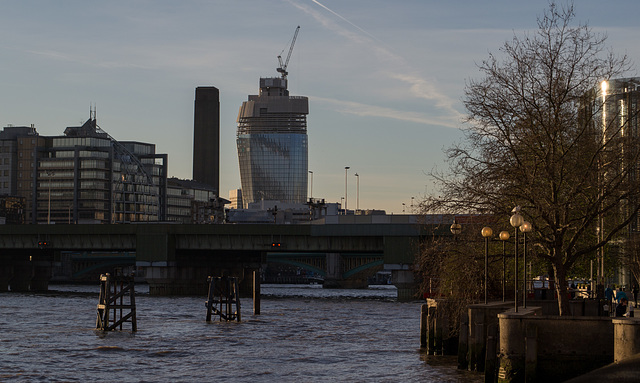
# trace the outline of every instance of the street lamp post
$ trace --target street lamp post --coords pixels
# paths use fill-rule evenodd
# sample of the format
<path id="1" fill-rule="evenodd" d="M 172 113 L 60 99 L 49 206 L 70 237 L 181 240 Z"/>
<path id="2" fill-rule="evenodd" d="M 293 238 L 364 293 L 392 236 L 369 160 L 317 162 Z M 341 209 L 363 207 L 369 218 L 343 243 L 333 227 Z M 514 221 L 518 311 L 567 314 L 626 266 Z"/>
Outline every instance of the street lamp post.
<path id="1" fill-rule="evenodd" d="M 523 296 L 523 307 L 526 308 L 527 290 L 527 270 L 526 272 L 527 265 L 526 260 L 527 262 L 527 249 L 526 234 L 532 230 L 532 226 L 528 221 L 524 221 L 520 227 L 520 229 L 523 233 L 523 291 L 524 289 Z"/>
<path id="2" fill-rule="evenodd" d="M 507 240 L 511 237 L 508 231 L 501 231 L 499 235 L 500 240 L 504 241 L 503 242 L 503 269 L 502 278 L 503 302 L 507 301 L 506 300 L 506 244 Z"/>
<path id="3" fill-rule="evenodd" d="M 347 166 L 345 168 L 345 198 L 344 196 L 345 202 L 344 206 L 345 214 L 346 216 L 347 212 L 347 176 L 347 172 L 349 168 L 351 167 Z"/>
<path id="4" fill-rule="evenodd" d="M 518 312 L 518 294 L 517 290 L 518 286 L 518 228 L 522 225 L 523 221 L 523 217 L 519 213 L 521 207 L 517 206 L 512 210 L 513 215 L 510 218 L 510 223 L 513 228 L 514 226 L 515 234 L 515 241 L 514 264 L 514 298 L 515 304 L 514 308 L 516 313 Z"/>
<path id="5" fill-rule="evenodd" d="M 308 171 L 311 176 L 310 181 L 310 200 L 314 199 L 313 198 L 313 171 L 309 171 L 311 170 Z"/>
<path id="6" fill-rule="evenodd" d="M 357 182 L 356 206 L 356 211 L 359 211 L 359 174 L 357 173 L 355 173 L 355 175 Z"/>
<path id="7" fill-rule="evenodd" d="M 484 266 L 485 270 L 484 275 L 484 303 L 487 304 L 487 287 L 488 277 L 488 250 L 489 240 L 493 233 L 492 229 L 489 227 L 484 227 L 481 232 L 482 235 L 485 239 L 485 253 Z"/>

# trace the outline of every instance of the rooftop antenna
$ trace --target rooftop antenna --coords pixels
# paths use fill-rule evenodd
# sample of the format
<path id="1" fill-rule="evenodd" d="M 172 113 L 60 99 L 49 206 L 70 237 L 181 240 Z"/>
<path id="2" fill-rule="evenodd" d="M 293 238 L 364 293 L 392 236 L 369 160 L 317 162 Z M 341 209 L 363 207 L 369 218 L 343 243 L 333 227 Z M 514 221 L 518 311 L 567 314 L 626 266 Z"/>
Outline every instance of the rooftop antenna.
<path id="1" fill-rule="evenodd" d="M 283 62 L 282 57 L 282 53 L 284 53 L 284 49 L 279 56 L 277 56 L 279 63 L 280 66 L 277 68 L 277 72 L 281 73 L 282 79 L 286 80 L 288 73 L 286 70 L 293 50 L 294 46 L 300 27 L 301 26 L 297 26 L 291 43 L 287 57 L 284 63 Z"/>

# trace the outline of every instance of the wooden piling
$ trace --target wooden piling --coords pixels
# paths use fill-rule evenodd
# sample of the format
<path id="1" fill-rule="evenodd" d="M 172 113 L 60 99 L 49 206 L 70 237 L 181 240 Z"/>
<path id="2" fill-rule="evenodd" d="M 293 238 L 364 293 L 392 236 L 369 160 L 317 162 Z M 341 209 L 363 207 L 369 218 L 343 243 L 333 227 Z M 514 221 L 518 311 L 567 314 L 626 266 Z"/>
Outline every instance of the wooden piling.
<path id="1" fill-rule="evenodd" d="M 261 285 L 260 270 L 253 270 L 253 305 L 254 315 L 260 315 L 261 293 Z"/>
<path id="2" fill-rule="evenodd" d="M 458 345 L 458 369 L 468 369 L 468 360 L 469 332 L 469 320 L 467 312 L 463 312 L 460 317 L 460 325 Z"/>
<path id="3" fill-rule="evenodd" d="M 436 321 L 436 314 L 437 312 L 436 307 L 428 307 L 428 337 L 427 341 L 428 345 L 428 355 L 435 355 L 436 345 L 435 329 Z"/>
<path id="4" fill-rule="evenodd" d="M 239 291 L 237 278 L 233 277 L 214 277 L 208 276 L 209 287 L 208 296 L 205 306 L 207 307 L 206 321 L 210 323 L 212 314 L 218 315 L 221 320 L 231 321 L 235 320 L 241 322 L 241 317 Z"/>
<path id="5" fill-rule="evenodd" d="M 447 355 L 451 352 L 450 347 L 451 340 L 450 337 L 450 332 L 449 319 L 447 315 L 441 315 L 438 319 L 440 323 L 441 335 L 442 340 L 441 341 L 442 346 L 440 351 L 440 355 Z"/>
<path id="6" fill-rule="evenodd" d="M 442 324 L 441 316 L 436 316 L 434 319 L 434 326 L 435 340 L 434 355 L 442 355 L 443 345 L 443 328 Z"/>
<path id="7" fill-rule="evenodd" d="M 99 302 L 97 308 L 97 312 L 96 329 L 104 331 L 111 331 L 117 329 L 123 330 L 123 323 L 128 322 L 132 323 L 132 332 L 137 331 L 137 326 L 135 302 L 134 280 L 132 275 L 128 276 L 121 275 L 117 272 L 112 275 L 108 273 L 100 275 L 100 287 Z M 124 316 L 124 310 L 130 310 Z M 128 301 L 125 299 L 128 295 Z"/>
<path id="8" fill-rule="evenodd" d="M 427 344 L 428 324 L 428 304 L 421 304 L 420 329 L 420 346 L 422 349 L 427 348 Z"/>
<path id="9" fill-rule="evenodd" d="M 480 322 L 475 324 L 474 333 L 474 344 L 473 348 L 474 352 L 474 358 L 475 364 L 470 367 L 478 372 L 484 372 L 485 350 L 485 328 L 484 323 Z"/>
<path id="10" fill-rule="evenodd" d="M 530 324 L 525 328 L 525 382 L 536 382 L 537 358 L 537 326 Z"/>
<path id="11" fill-rule="evenodd" d="M 497 342 L 498 326 L 495 322 L 487 326 L 486 349 L 484 370 L 485 372 L 485 383 L 491 383 L 495 382 L 496 378 L 497 356 Z"/>

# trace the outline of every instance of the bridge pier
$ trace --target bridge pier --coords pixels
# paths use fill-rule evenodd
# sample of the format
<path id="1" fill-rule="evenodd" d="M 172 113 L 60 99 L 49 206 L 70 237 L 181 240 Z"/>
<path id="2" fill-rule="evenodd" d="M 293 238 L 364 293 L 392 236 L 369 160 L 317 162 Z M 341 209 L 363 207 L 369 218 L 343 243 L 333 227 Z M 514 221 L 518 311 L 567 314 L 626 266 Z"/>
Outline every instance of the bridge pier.
<path id="1" fill-rule="evenodd" d="M 52 265 L 50 261 L 42 260 L 37 261 L 33 261 L 32 264 L 33 271 L 32 272 L 32 277 L 30 283 L 30 291 L 47 291 L 52 275 Z"/>
<path id="2" fill-rule="evenodd" d="M 234 267 L 230 269 L 225 268 L 201 266 L 181 266 L 168 264 L 165 262 L 138 262 L 137 266 L 142 267 L 144 278 L 149 285 L 149 291 L 150 295 L 161 296 L 189 296 L 206 295 L 209 286 L 208 277 L 212 275 L 226 275 L 238 278 L 240 296 L 245 297 L 250 297 L 254 294 L 254 290 L 260 288 L 254 283 L 253 278 L 245 278 L 245 275 L 252 275 L 253 269 L 246 269 L 242 267 Z"/>
<path id="3" fill-rule="evenodd" d="M 10 264 L 6 264 L 6 263 L 1 266 L 0 267 L 0 292 L 7 292 L 9 289 L 9 281 L 11 280 L 13 273 L 13 266 Z"/>
<path id="4" fill-rule="evenodd" d="M 397 301 L 411 301 L 417 299 L 416 295 L 418 291 L 417 285 L 414 279 L 413 271 L 408 269 L 408 267 L 403 267 L 400 269 L 396 269 L 392 270 L 392 283 L 397 289 Z"/>
<path id="5" fill-rule="evenodd" d="M 206 294 L 208 287 L 207 279 L 209 275 L 208 268 L 200 268 L 193 266 L 183 266 L 169 265 L 165 262 L 153 262 L 153 265 L 143 266 L 143 271 L 144 277 L 149 285 L 149 294 L 159 296 L 202 295 Z"/>
<path id="6" fill-rule="evenodd" d="M 27 259 L 21 259 L 15 260 L 14 258 L 13 265 L 13 275 L 9 282 L 10 287 L 11 291 L 16 292 L 25 292 L 29 291 L 30 283 L 33 276 L 33 268 L 31 262 Z"/>
<path id="7" fill-rule="evenodd" d="M 342 259 L 340 253 L 326 253 L 326 274 L 324 280 L 323 288 L 344 288 L 343 285 L 344 280 L 342 278 Z"/>

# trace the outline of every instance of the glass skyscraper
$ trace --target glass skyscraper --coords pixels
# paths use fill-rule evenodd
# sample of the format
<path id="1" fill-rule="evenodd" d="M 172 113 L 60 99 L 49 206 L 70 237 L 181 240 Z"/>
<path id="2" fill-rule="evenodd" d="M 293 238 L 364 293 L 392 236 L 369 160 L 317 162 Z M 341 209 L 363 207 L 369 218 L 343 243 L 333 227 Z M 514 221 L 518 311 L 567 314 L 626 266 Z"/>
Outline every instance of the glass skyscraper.
<path id="1" fill-rule="evenodd" d="M 308 98 L 300 96 L 289 96 L 286 78 L 261 78 L 259 95 L 250 95 L 240 108 L 238 117 L 237 146 L 244 208 L 251 202 L 263 200 L 272 200 L 290 203 L 305 203 L 307 194 L 308 160 L 308 142 L 306 116 L 308 112 Z"/>

